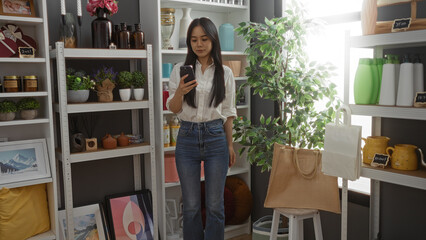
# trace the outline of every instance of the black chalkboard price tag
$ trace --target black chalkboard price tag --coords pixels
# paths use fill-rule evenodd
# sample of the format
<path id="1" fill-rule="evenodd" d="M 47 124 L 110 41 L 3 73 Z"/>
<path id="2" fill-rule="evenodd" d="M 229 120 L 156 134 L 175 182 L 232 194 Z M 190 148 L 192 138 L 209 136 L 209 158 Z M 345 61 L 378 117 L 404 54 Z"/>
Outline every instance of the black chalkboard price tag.
<path id="1" fill-rule="evenodd" d="M 35 53 L 35 49 L 32 47 L 19 47 L 19 57 L 22 58 L 34 58 Z"/>
<path id="2" fill-rule="evenodd" d="M 395 19 L 392 26 L 392 32 L 404 31 L 408 30 L 411 24 L 411 18 L 405 18 L 401 19 Z"/>
<path id="3" fill-rule="evenodd" d="M 385 154 L 380 154 L 376 153 L 371 163 L 371 166 L 376 167 L 380 167 L 384 168 L 388 164 L 390 157 L 389 155 Z"/>
<path id="4" fill-rule="evenodd" d="M 418 92 L 417 91 L 416 96 L 414 100 L 414 107 L 426 107 L 426 92 Z"/>

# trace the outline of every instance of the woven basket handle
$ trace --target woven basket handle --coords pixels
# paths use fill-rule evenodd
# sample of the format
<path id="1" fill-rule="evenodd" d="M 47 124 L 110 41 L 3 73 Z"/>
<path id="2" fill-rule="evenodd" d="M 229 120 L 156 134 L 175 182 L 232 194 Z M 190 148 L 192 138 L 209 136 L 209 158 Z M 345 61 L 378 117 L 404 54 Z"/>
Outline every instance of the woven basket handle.
<path id="1" fill-rule="evenodd" d="M 306 179 L 312 179 L 315 177 L 318 170 L 319 155 L 319 151 L 318 150 L 314 150 L 315 160 L 314 167 L 310 172 L 306 172 L 301 169 L 300 167 L 298 155 L 298 148 L 295 148 L 293 154 L 293 161 L 295 165 L 298 172 Z"/>

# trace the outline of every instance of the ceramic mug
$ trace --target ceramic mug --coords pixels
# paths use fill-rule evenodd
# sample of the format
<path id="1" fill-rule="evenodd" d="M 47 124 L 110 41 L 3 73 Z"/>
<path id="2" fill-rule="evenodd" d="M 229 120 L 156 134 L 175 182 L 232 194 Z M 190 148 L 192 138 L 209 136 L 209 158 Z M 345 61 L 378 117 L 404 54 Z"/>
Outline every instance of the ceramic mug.
<path id="1" fill-rule="evenodd" d="M 363 153 L 363 163 L 367 164 L 371 164 L 372 161 L 376 153 L 381 154 L 385 154 L 387 149 L 390 138 L 383 136 L 370 136 L 366 138 L 362 138 L 362 139 L 365 143 L 364 147 L 361 149 Z"/>
<path id="2" fill-rule="evenodd" d="M 417 170 L 418 168 L 418 160 L 417 155 L 415 151 L 418 150 L 420 154 L 422 164 L 425 165 L 423 155 L 421 149 L 414 145 L 406 144 L 398 144 L 394 146 L 396 147 L 389 147 L 386 149 L 386 153 L 391 156 L 391 167 L 395 169 L 402 170 Z M 392 151 L 392 155 L 390 155 L 390 151 Z"/>

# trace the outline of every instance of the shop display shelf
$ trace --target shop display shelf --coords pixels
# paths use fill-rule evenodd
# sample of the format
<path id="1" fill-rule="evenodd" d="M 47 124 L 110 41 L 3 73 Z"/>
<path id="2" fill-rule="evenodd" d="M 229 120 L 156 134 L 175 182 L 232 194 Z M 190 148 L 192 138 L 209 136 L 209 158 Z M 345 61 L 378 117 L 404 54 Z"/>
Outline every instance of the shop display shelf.
<path id="1" fill-rule="evenodd" d="M 35 17 L 20 17 L 16 16 L 0 15 L 0 22 L 3 23 L 11 23 L 21 25 L 27 25 L 42 24 L 43 22 L 43 18 Z"/>
<path id="2" fill-rule="evenodd" d="M 396 48 L 411 47 L 426 46 L 426 40 L 425 36 L 426 34 L 426 30 L 418 30 L 416 31 L 412 31 L 391 33 L 370 35 L 362 36 L 352 36 L 350 39 L 350 47 L 355 48 L 369 48 L 382 47 L 387 49 Z"/>
<path id="3" fill-rule="evenodd" d="M 132 110 L 137 109 L 148 109 L 149 105 L 148 101 L 142 100 L 144 101 L 135 101 L 130 101 L 125 102 L 121 101 L 118 101 L 106 103 L 100 102 L 92 102 L 69 104 L 67 104 L 67 110 L 68 114 L 75 113 L 96 112 L 111 111 Z M 56 112 L 59 112 L 59 104 L 55 104 L 54 108 Z"/>
<path id="4" fill-rule="evenodd" d="M 54 180 L 50 177 L 48 178 L 43 178 L 31 180 L 25 181 L 14 182 L 12 183 L 0 184 L 0 189 L 4 188 L 3 187 L 11 189 L 12 188 L 14 188 L 28 186 L 40 184 L 46 183 L 50 183 Z"/>
<path id="5" fill-rule="evenodd" d="M 46 58 L 23 58 L 7 57 L 9 58 L 4 57 L 0 57 L 0 63 L 46 63 Z"/>
<path id="6" fill-rule="evenodd" d="M 250 108 L 250 106 L 246 104 L 244 105 L 238 105 L 237 104 L 236 109 L 246 109 Z"/>
<path id="7" fill-rule="evenodd" d="M 89 161 L 98 160 L 128 156 L 136 155 L 141 154 L 146 154 L 151 152 L 151 145 L 147 142 L 137 144 L 131 144 L 128 146 L 122 147 L 118 147 L 114 149 L 107 149 L 99 148 L 95 151 L 90 151 L 74 153 L 70 153 L 70 160 L 69 158 L 70 163 L 86 162 Z M 61 150 L 57 148 L 57 156 L 61 161 Z"/>
<path id="8" fill-rule="evenodd" d="M 91 59 L 121 59 L 125 60 L 134 59 L 142 59 L 147 58 L 147 50 L 125 49 L 104 49 L 82 48 L 64 48 L 64 58 Z M 55 49 L 50 51 L 50 58 L 55 59 L 56 55 L 57 49 Z"/>
<path id="9" fill-rule="evenodd" d="M 406 171 L 393 169 L 388 166 L 385 169 L 372 167 L 368 165 L 363 164 L 361 171 L 361 176 L 376 180 L 405 186 L 410 187 L 426 190 L 426 170 L 424 167 L 420 166 L 418 170 L 412 171 Z"/>
<path id="10" fill-rule="evenodd" d="M 360 115 L 376 117 L 394 118 L 403 119 L 422 120 L 426 120 L 426 108 L 404 107 L 387 106 L 371 105 L 357 105 L 351 104 L 350 107 L 353 115 Z"/>
<path id="11" fill-rule="evenodd" d="M 0 93 L 0 98 L 5 98 L 30 97 L 39 97 L 48 96 L 48 92 L 44 91 L 40 91 L 36 92 L 16 92 Z"/>
<path id="12" fill-rule="evenodd" d="M 39 234 L 35 236 L 29 238 L 26 240 L 53 240 L 57 239 L 55 235 L 52 231 L 47 231 L 47 232 Z"/>
<path id="13" fill-rule="evenodd" d="M 0 121 L 0 127 L 5 126 L 17 126 L 22 125 L 39 124 L 45 124 L 49 123 L 49 119 L 47 118 L 37 118 L 39 119 L 24 120 L 20 120 L 4 121 Z"/>
<path id="14" fill-rule="evenodd" d="M 161 50 L 161 53 L 164 55 L 185 55 L 187 54 L 187 50 L 185 49 L 181 49 L 177 50 Z M 222 56 L 246 56 L 247 54 L 241 51 L 222 51 Z"/>
<path id="15" fill-rule="evenodd" d="M 248 7 L 246 6 L 232 4 L 222 3 L 209 2 L 205 1 L 189 0 L 162 0 L 162 7 L 173 8 L 186 8 L 190 4 L 191 8 L 194 10 L 200 11 L 219 12 L 232 12 L 238 10 L 248 10 Z"/>

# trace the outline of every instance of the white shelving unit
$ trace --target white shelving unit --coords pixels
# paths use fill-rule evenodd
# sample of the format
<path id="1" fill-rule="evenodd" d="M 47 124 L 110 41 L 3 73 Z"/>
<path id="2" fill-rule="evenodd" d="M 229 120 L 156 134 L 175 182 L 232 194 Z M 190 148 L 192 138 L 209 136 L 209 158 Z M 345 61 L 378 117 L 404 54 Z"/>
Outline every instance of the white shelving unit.
<path id="1" fill-rule="evenodd" d="M 4 184 L 0 184 L 0 189 L 4 187 L 9 188 L 13 188 L 41 184 L 46 184 L 51 230 L 44 233 L 28 238 L 32 240 L 49 240 L 58 239 L 57 212 L 57 187 L 56 168 L 54 150 L 53 114 L 51 104 L 52 103 L 50 70 L 49 59 L 49 43 L 46 0 L 36 0 L 34 4 L 37 17 L 20 17 L 0 15 L 0 26 L 9 23 L 19 26 L 25 34 L 33 38 L 38 43 L 38 48 L 35 54 L 35 58 L 0 58 L 0 77 L 2 78 L 7 75 L 16 75 L 20 76 L 29 75 L 36 75 L 38 78 L 38 92 L 32 92 L 0 93 L 0 101 L 6 100 L 11 100 L 16 102 L 25 97 L 35 97 L 40 103 L 40 107 L 38 117 L 31 120 L 20 119 L 18 112 L 15 120 L 9 121 L 0 121 L 0 137 L 6 137 L 10 141 L 15 141 L 44 138 L 47 144 L 47 155 L 49 159 L 51 177 L 27 181 L 23 181 Z"/>
<path id="2" fill-rule="evenodd" d="M 191 8 L 191 18 L 208 17 L 214 22 L 217 28 L 224 23 L 231 23 L 236 28 L 241 21 L 250 21 L 250 1 L 245 1 L 245 6 L 193 0 L 156 0 L 152 1 L 140 1 L 140 18 L 142 23 L 150 23 L 143 26 L 147 38 L 146 41 L 155 43 L 153 52 L 154 56 L 154 81 L 155 103 L 155 118 L 158 123 L 155 130 L 158 137 L 156 140 L 157 168 L 157 172 L 159 208 L 159 228 L 161 239 L 167 239 L 166 218 L 166 199 L 174 199 L 179 203 L 181 195 L 179 183 L 165 183 L 164 170 L 164 154 L 174 152 L 176 148 L 172 147 L 165 148 L 163 142 L 163 131 L 161 123 L 164 118 L 170 119 L 173 115 L 172 111 L 163 110 L 162 87 L 163 83 L 168 83 L 169 78 L 162 78 L 162 63 L 174 63 L 183 62 L 187 53 L 187 49 L 178 49 L 178 40 L 180 21 L 182 17 L 182 8 Z M 161 8 L 175 8 L 175 26 L 173 34 L 171 38 L 171 43 L 174 47 L 173 51 L 161 49 L 162 44 L 161 39 L 161 23 L 160 14 Z M 241 77 L 236 78 L 237 83 L 246 81 L 248 77 L 244 77 L 246 64 L 246 55 L 244 51 L 247 46 L 244 40 L 235 34 L 235 46 L 234 51 L 222 51 L 223 60 L 238 60 L 242 61 L 241 72 Z M 246 159 L 238 157 L 237 163 L 228 171 L 228 176 L 235 175 L 243 179 L 249 187 L 251 182 L 250 175 L 250 166 Z M 225 239 L 244 234 L 250 233 L 251 227 L 250 218 L 246 223 L 234 226 L 226 226 L 225 231 Z M 237 108 L 237 115 L 250 118 L 250 96 L 248 88 L 246 94 L 246 104 Z M 239 147 L 235 146 L 237 156 Z"/>
<path id="3" fill-rule="evenodd" d="M 50 52 L 51 58 L 56 59 L 58 94 L 59 101 L 54 106 L 55 111 L 59 113 L 61 145 L 56 152 L 57 158 L 62 161 L 63 174 L 64 184 L 66 217 L 68 229 L 73 229 L 73 194 L 71 164 L 92 161 L 101 161 L 105 159 L 127 156 L 133 156 L 135 190 L 142 190 L 142 177 L 145 177 L 146 188 L 148 188 L 152 191 L 153 203 L 154 239 L 159 240 L 158 230 L 157 188 L 155 151 L 154 116 L 154 105 L 152 55 L 152 45 L 147 45 L 147 50 L 134 50 L 84 49 L 72 49 L 64 48 L 63 42 L 57 42 L 55 49 Z M 75 104 L 67 103 L 67 96 L 65 70 L 66 61 L 70 59 L 110 59 L 130 61 L 130 71 L 136 70 L 138 66 L 138 60 L 143 59 L 143 64 L 146 64 L 147 74 L 147 90 L 143 101 L 132 101 L 126 102 L 116 101 L 107 103 L 95 102 L 90 102 Z M 143 110 L 144 124 L 143 131 L 145 142 L 138 144 L 134 144 L 124 147 L 118 147 L 114 149 L 102 149 L 99 145 L 97 151 L 74 153 L 70 153 L 69 131 L 68 118 L 69 114 L 82 113 L 112 111 L 121 111 L 126 110 L 131 111 L 132 117 L 132 134 L 140 134 L 139 126 L 140 118 L 139 110 Z M 141 165 L 140 154 L 144 155 L 145 174 L 140 172 Z M 69 232 L 67 239 L 74 239 L 73 232 Z"/>
<path id="4" fill-rule="evenodd" d="M 364 36 L 350 36 L 347 32 L 346 41 L 345 68 L 345 104 L 349 104 L 350 107 L 353 115 L 358 115 L 369 116 L 373 118 L 372 125 L 372 136 L 381 136 L 381 118 L 408 119 L 426 121 L 426 109 L 422 108 L 372 105 L 360 105 L 350 104 L 354 101 L 349 98 L 350 84 L 349 70 L 350 58 L 350 50 L 353 48 L 373 48 L 375 57 L 383 57 L 383 49 L 411 47 L 426 46 L 426 30 L 421 30 L 417 31 L 412 31 Z M 380 181 L 411 187 L 419 189 L 426 190 L 426 169 L 421 166 L 415 171 L 403 171 L 390 168 L 390 166 L 384 169 L 363 165 L 361 171 L 361 176 L 371 179 L 370 219 L 370 239 L 375 239 L 379 233 L 380 213 Z"/>

